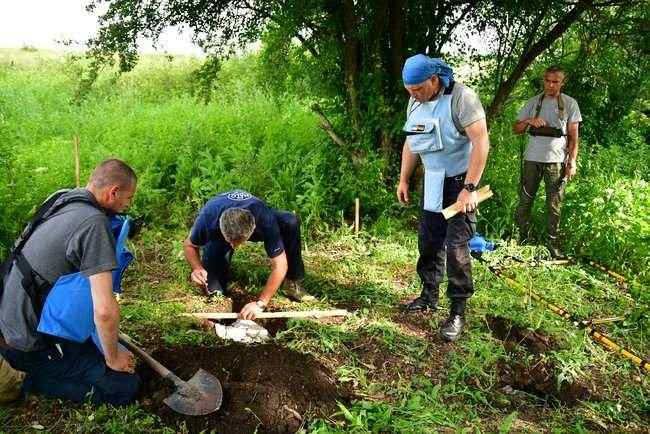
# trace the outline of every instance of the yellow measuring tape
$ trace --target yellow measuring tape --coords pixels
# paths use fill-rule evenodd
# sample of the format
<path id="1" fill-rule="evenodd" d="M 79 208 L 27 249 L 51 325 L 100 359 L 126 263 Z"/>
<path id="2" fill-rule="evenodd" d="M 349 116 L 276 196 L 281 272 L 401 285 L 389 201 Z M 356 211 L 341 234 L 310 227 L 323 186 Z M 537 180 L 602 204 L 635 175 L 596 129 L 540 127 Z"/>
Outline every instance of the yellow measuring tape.
<path id="1" fill-rule="evenodd" d="M 643 372 L 650 373 L 650 361 L 640 357 L 633 352 L 624 348 L 616 343 L 608 337 L 594 328 L 592 324 L 588 321 L 582 320 L 576 320 L 570 313 L 548 301 L 536 292 L 503 273 L 500 269 L 490 265 L 483 259 L 478 260 L 485 264 L 491 272 L 503 279 L 511 286 L 531 296 L 535 300 L 542 304 L 558 315 L 570 321 L 576 326 L 586 329 L 589 336 L 596 342 L 605 348 L 621 355 L 641 368 Z"/>

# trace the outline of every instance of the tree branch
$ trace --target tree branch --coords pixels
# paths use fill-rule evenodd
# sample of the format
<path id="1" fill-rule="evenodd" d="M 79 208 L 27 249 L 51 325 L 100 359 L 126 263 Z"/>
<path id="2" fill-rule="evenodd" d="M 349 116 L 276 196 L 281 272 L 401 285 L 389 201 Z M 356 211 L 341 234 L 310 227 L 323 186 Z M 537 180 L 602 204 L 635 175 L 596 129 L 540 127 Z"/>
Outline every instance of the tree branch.
<path id="1" fill-rule="evenodd" d="M 515 84 L 523 75 L 528 66 L 543 52 L 551 46 L 553 42 L 559 38 L 571 25 L 579 19 L 583 12 L 592 6 L 593 1 L 589 0 L 580 0 L 572 10 L 559 20 L 557 24 L 526 51 L 522 54 L 519 60 L 507 79 L 499 85 L 491 102 L 486 112 L 488 124 L 501 109 L 503 104 L 514 88 Z"/>

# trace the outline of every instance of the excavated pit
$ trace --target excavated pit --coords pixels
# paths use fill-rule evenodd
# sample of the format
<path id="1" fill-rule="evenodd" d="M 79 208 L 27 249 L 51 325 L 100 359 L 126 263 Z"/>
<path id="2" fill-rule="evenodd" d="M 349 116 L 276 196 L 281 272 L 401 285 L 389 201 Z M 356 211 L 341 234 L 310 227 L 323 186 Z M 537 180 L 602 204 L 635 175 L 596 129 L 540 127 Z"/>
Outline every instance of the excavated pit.
<path id="1" fill-rule="evenodd" d="M 486 319 L 489 328 L 494 337 L 504 342 L 507 349 L 514 349 L 513 345 L 518 345 L 524 348 L 534 354 L 542 354 L 555 348 L 556 344 L 552 337 L 539 332 L 522 328 L 518 326 L 511 321 L 505 318 L 493 316 L 487 316 Z"/>
<path id="2" fill-rule="evenodd" d="M 563 382 L 559 383 L 556 375 L 557 370 L 553 363 L 542 357 L 547 352 L 553 350 L 557 347 L 557 342 L 550 336 L 536 330 L 531 330 L 518 326 L 509 319 L 493 316 L 487 316 L 486 320 L 489 328 L 494 337 L 502 341 L 506 349 L 513 354 L 531 354 L 533 359 L 526 363 L 514 362 L 510 363 L 502 362 L 497 363 L 497 374 L 500 381 L 500 389 L 509 394 L 513 394 L 517 391 L 522 391 L 534 396 L 547 403 L 554 405 L 559 403 L 567 405 L 574 405 L 580 400 L 588 400 L 592 394 L 590 389 L 583 383 L 579 381 L 572 383 Z"/>
<path id="3" fill-rule="evenodd" d="M 157 349 L 152 355 L 182 379 L 187 380 L 201 367 L 221 380 L 224 393 L 222 407 L 216 412 L 206 416 L 185 416 L 174 413 L 162 401 L 173 392 L 174 386 L 161 378 L 146 366 L 141 366 L 139 373 L 144 381 L 140 401 L 147 410 L 160 416 L 165 423 L 178 429 L 184 424 L 191 433 L 214 431 L 220 433 L 292 433 L 298 431 L 307 420 L 319 417 L 329 417 L 338 410 L 337 401 L 348 403 L 351 397 L 350 392 L 338 385 L 327 368 L 310 356 L 273 344 L 254 345 L 232 344 L 226 346 L 212 348 L 189 346 Z"/>

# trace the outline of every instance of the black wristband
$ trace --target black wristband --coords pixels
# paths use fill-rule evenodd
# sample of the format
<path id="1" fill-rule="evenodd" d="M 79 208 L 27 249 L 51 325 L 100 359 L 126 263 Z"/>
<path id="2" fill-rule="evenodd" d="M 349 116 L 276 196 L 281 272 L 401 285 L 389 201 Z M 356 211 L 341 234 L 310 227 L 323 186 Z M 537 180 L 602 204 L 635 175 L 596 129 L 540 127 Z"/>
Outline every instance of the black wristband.
<path id="1" fill-rule="evenodd" d="M 477 190 L 477 186 L 475 184 L 471 183 L 466 183 L 468 184 L 464 184 L 463 188 L 468 191 L 470 192 L 474 192 Z"/>

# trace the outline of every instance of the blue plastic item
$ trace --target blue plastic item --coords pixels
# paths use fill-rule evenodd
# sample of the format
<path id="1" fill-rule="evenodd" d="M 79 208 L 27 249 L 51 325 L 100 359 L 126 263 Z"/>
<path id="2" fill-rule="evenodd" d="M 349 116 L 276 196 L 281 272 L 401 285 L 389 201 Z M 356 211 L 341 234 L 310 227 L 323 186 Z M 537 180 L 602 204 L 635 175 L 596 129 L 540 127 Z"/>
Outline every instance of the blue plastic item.
<path id="1" fill-rule="evenodd" d="M 496 247 L 494 242 L 487 241 L 485 238 L 478 233 L 477 233 L 468 241 L 469 248 L 471 252 L 480 253 L 494 251 Z"/>

